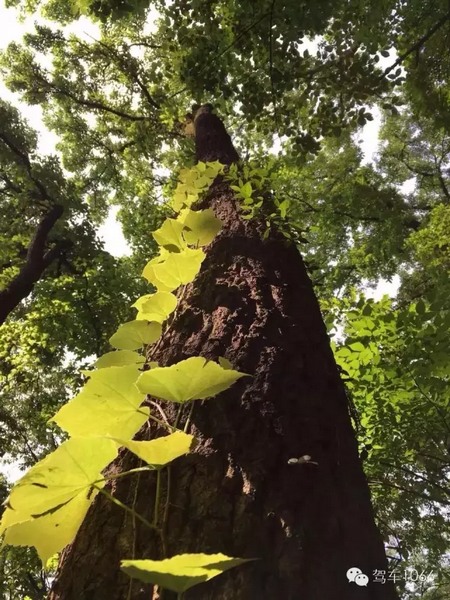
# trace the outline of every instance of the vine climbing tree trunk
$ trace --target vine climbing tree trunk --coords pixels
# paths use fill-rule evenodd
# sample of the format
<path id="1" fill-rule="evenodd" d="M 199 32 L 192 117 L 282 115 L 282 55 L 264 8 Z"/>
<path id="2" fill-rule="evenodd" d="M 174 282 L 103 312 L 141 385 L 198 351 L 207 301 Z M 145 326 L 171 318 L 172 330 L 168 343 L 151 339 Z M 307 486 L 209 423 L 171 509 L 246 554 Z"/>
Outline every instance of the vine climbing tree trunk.
<path id="1" fill-rule="evenodd" d="M 368 487 L 359 460 L 344 387 L 339 377 L 317 301 L 298 250 L 275 230 L 263 241 L 264 226 L 256 220 L 243 220 L 232 191 L 225 182 L 216 180 L 202 206 L 212 206 L 224 227 L 209 247 L 199 275 L 185 290 L 176 316 L 151 354 L 151 359 L 167 366 L 197 354 L 213 360 L 226 356 L 235 369 L 249 374 L 213 400 L 197 402 L 189 419 L 189 432 L 196 436 L 197 446 L 191 454 L 178 460 L 160 476 L 161 498 L 158 519 L 163 525 L 163 541 L 120 508 L 99 495 L 72 545 L 63 553 L 51 600 L 111 600 L 159 598 L 157 590 L 136 581 L 131 584 L 118 567 L 122 558 L 161 558 L 187 552 L 222 552 L 230 556 L 257 558 L 185 593 L 187 600 L 272 600 L 276 599 L 309 600 L 388 600 L 398 598 L 392 586 L 373 583 L 372 571 L 386 569 L 384 546 L 374 522 Z M 238 157 L 220 119 L 206 106 L 199 110 L 195 119 L 197 160 L 233 163 Z M 130 477 L 115 480 L 110 492 L 149 519 L 154 518 L 155 477 L 142 473 L 137 480 Z M 350 567 L 357 567 L 370 578 L 366 587 L 348 581 L 346 574 Z M 109 469 L 116 473 L 139 465 L 125 452 Z M 151 422 L 139 433 L 142 440 L 159 434 Z M 160 405 L 171 421 L 173 407 Z M 179 420 L 181 429 L 187 421 L 189 407 Z M 171 593 L 164 591 L 163 600 L 174 598 Z"/>

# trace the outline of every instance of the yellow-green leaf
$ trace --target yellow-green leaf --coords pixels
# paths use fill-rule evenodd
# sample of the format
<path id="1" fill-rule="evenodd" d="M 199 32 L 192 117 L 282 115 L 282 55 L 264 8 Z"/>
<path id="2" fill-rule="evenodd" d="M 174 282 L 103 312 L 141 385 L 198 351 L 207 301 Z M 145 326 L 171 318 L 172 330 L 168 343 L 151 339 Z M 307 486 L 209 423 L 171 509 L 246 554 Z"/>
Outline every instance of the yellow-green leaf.
<path id="1" fill-rule="evenodd" d="M 202 357 L 193 357 L 168 367 L 158 367 L 142 373 L 138 380 L 137 385 L 142 392 L 158 398 L 175 402 L 184 402 L 196 399 L 204 399 L 215 395 L 227 389 L 237 380 L 245 375 L 234 370 L 223 368 L 215 362 L 209 361 Z"/>
<path id="2" fill-rule="evenodd" d="M 92 501 L 98 493 L 95 489 L 88 499 L 87 492 L 83 495 L 80 494 L 57 510 L 37 519 L 33 519 L 16 524 L 6 529 L 3 541 L 3 545 L 26 546 L 34 546 L 43 564 L 52 556 L 73 541 Z"/>
<path id="3" fill-rule="evenodd" d="M 155 240 L 159 245 L 165 247 L 170 250 L 172 248 L 183 249 L 186 245 L 182 235 L 183 225 L 177 220 L 169 218 L 166 219 L 161 227 L 152 233 Z"/>
<path id="4" fill-rule="evenodd" d="M 183 233 L 185 239 L 188 244 L 198 246 L 203 246 L 209 244 L 215 237 L 221 228 L 221 222 L 214 214 L 211 208 L 204 210 L 196 211 L 186 208 L 181 211 L 178 220 L 183 224 L 185 229 Z"/>
<path id="5" fill-rule="evenodd" d="M 59 554 L 58 552 L 54 554 L 45 562 L 45 563 L 44 567 L 46 572 L 50 571 L 54 571 L 57 569 L 59 561 Z"/>
<path id="6" fill-rule="evenodd" d="M 150 261 L 145 268 L 143 274 L 146 279 L 151 283 L 157 287 L 159 291 L 172 291 L 181 285 L 193 281 L 200 269 L 201 264 L 205 257 L 204 252 L 200 249 L 195 249 L 187 248 L 178 253 L 170 253 L 163 262 L 157 262 Z"/>
<path id="7" fill-rule="evenodd" d="M 241 565 L 254 559 L 231 558 L 223 554 L 183 554 L 159 561 L 151 560 L 122 560 L 121 565 L 122 570 L 130 576 L 146 583 L 153 583 L 166 589 L 181 593 L 202 582 L 209 580 L 234 567 Z"/>
<path id="8" fill-rule="evenodd" d="M 252 187 L 251 182 L 246 182 L 240 189 L 240 191 L 241 195 L 245 198 L 247 198 L 251 197 L 253 191 Z"/>
<path id="9" fill-rule="evenodd" d="M 136 382 L 140 372 L 137 365 L 111 367 L 89 372 L 90 378 L 78 395 L 60 409 L 51 420 L 55 422 L 72 436 L 110 436 L 131 439 L 148 418 L 149 411 L 148 407 L 140 407 L 145 395 L 137 389 Z"/>
<path id="10" fill-rule="evenodd" d="M 138 309 L 137 320 L 144 319 L 149 321 L 153 321 L 161 323 L 167 319 L 170 314 L 174 311 L 177 305 L 177 299 L 175 295 L 169 292 L 164 291 L 160 291 L 153 294 L 148 294 L 138 299 L 132 306 Z"/>
<path id="11" fill-rule="evenodd" d="M 199 195 L 189 194 L 182 194 L 177 191 L 174 195 L 171 205 L 175 212 L 179 212 L 180 209 L 184 206 L 190 207 L 193 203 L 197 201 Z"/>
<path id="12" fill-rule="evenodd" d="M 52 453 L 32 467 L 18 482 L 11 491 L 0 525 L 0 534 L 5 533 L 4 544 L 35 546 L 44 564 L 53 554 L 72 541 L 96 493 L 93 484 L 99 489 L 105 485 L 101 472 L 117 455 L 117 446 L 113 440 L 100 438 L 80 438 L 67 440 Z"/>
<path id="13" fill-rule="evenodd" d="M 194 436 L 178 431 L 169 435 L 149 441 L 130 441 L 117 439 L 115 440 L 120 446 L 124 446 L 148 464 L 157 468 L 162 467 L 179 457 L 189 452 L 194 440 Z"/>
<path id="14" fill-rule="evenodd" d="M 145 362 L 145 358 L 141 355 L 136 352 L 128 350 L 119 350 L 115 351 L 109 352 L 100 357 L 94 364 L 97 369 L 113 366 L 122 366 L 136 364 L 141 364 Z"/>
<path id="15" fill-rule="evenodd" d="M 229 360 L 224 357 L 219 357 L 218 360 L 220 366 L 224 369 L 228 370 L 233 368 L 233 366 L 231 362 Z"/>
<path id="16" fill-rule="evenodd" d="M 213 161 L 215 162 L 210 162 L 206 163 L 206 168 L 204 174 L 210 178 L 212 182 L 219 174 L 223 172 L 225 166 L 218 161 Z"/>
<path id="17" fill-rule="evenodd" d="M 161 324 L 156 322 L 150 322 L 146 320 L 137 320 L 123 323 L 115 333 L 110 337 L 109 341 L 112 346 L 120 349 L 135 350 L 140 348 L 144 345 L 153 343 L 160 337 L 162 330 Z"/>

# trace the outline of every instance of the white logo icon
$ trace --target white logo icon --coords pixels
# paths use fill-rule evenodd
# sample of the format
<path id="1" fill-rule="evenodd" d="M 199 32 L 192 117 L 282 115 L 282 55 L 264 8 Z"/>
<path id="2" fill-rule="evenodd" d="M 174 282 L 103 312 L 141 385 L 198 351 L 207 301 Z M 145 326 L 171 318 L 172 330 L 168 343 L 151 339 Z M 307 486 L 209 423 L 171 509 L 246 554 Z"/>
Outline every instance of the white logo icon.
<path id="1" fill-rule="evenodd" d="M 350 582 L 354 582 L 357 575 L 362 574 L 362 570 L 356 567 L 353 567 L 349 569 L 348 570 L 346 574 L 349 581 Z"/>
<path id="2" fill-rule="evenodd" d="M 359 586 L 367 586 L 369 579 L 359 568 L 355 567 L 351 567 L 346 574 L 349 581 L 354 583 Z"/>
<path id="3" fill-rule="evenodd" d="M 368 576 L 362 573 L 359 574 L 355 576 L 354 582 L 359 586 L 367 586 L 369 580 Z"/>

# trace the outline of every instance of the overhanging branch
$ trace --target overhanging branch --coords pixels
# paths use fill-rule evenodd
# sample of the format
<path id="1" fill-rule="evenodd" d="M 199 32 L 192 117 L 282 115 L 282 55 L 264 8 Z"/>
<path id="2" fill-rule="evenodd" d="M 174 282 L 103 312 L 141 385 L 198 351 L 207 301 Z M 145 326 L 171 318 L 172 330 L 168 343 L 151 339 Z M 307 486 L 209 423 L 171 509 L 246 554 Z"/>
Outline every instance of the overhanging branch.
<path id="1" fill-rule="evenodd" d="M 58 242 L 49 250 L 45 252 L 48 235 L 58 219 L 63 215 L 63 207 L 55 204 L 41 220 L 38 226 L 35 234 L 28 248 L 25 264 L 22 267 L 19 272 L 4 290 L 0 292 L 0 325 L 4 322 L 8 316 L 20 302 L 30 294 L 34 286 L 40 279 L 44 271 L 61 253 L 65 249 L 69 246 L 69 242 L 65 241 Z"/>
<path id="2" fill-rule="evenodd" d="M 394 69 L 399 65 L 410 55 L 414 52 L 418 51 L 446 22 L 450 20 L 450 13 L 447 13 L 425 34 L 415 43 L 406 51 L 399 56 L 393 64 L 384 70 L 380 78 L 381 79 L 385 77 Z"/>

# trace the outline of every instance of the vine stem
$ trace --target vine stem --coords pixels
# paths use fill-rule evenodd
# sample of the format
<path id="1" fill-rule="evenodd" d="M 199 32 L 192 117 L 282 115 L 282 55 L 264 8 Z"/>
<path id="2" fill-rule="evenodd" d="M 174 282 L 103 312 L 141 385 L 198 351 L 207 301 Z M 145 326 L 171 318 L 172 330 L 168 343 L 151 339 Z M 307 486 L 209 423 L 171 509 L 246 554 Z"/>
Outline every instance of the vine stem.
<path id="1" fill-rule="evenodd" d="M 106 476 L 106 477 L 93 482 L 92 486 L 96 487 L 96 484 L 101 483 L 105 481 L 110 481 L 122 478 L 131 474 L 144 472 L 147 471 L 154 471 L 154 468 L 150 466 L 140 467 L 136 468 L 120 473 Z"/>
<path id="2" fill-rule="evenodd" d="M 132 551 L 132 559 L 135 559 L 136 551 L 136 515 L 134 509 L 136 505 L 137 499 L 137 494 L 139 485 L 140 477 L 140 472 L 139 472 L 135 482 L 133 502 L 132 508 L 133 506 L 132 525 L 133 540 Z M 130 579 L 127 596 L 127 600 L 131 600 L 132 596 L 133 578 Z M 142 461 L 139 462 L 142 464 Z"/>
<path id="3" fill-rule="evenodd" d="M 189 427 L 193 412 L 195 404 L 195 401 L 192 401 L 189 413 L 185 423 L 183 431 L 186 433 L 187 433 Z"/>
<path id="4" fill-rule="evenodd" d="M 168 429 L 169 431 L 174 432 L 176 429 L 176 427 L 169 424 L 155 417 L 150 414 L 148 417 L 149 419 L 154 421 L 160 425 L 161 426 Z"/>
<path id="5" fill-rule="evenodd" d="M 134 510 L 135 509 L 130 508 L 104 489 L 99 487 L 95 486 L 98 491 L 105 496 L 112 502 L 133 516 L 133 515 L 145 525 L 151 529 L 155 531 L 161 536 L 161 530 L 155 526 L 146 519 L 141 515 Z"/>
<path id="6" fill-rule="evenodd" d="M 154 510 L 153 523 L 154 527 L 157 527 L 158 517 L 158 511 L 160 495 L 161 485 L 161 473 L 160 469 L 157 470 L 156 487 L 154 505 Z"/>
<path id="7" fill-rule="evenodd" d="M 170 500 L 171 482 L 171 470 L 170 465 L 167 467 L 167 471 L 166 494 L 166 501 L 164 509 L 163 520 L 161 528 L 162 534 L 162 539 L 165 540 L 164 535 L 166 526 L 167 526 L 169 507 Z M 166 549 L 164 549 L 165 554 L 166 556 Z"/>
<path id="8" fill-rule="evenodd" d="M 180 405 L 178 408 L 177 414 L 175 419 L 174 428 L 177 429 L 178 429 L 178 427 L 181 416 L 184 406 L 185 405 L 181 404 Z"/>

